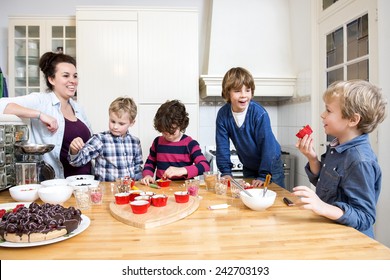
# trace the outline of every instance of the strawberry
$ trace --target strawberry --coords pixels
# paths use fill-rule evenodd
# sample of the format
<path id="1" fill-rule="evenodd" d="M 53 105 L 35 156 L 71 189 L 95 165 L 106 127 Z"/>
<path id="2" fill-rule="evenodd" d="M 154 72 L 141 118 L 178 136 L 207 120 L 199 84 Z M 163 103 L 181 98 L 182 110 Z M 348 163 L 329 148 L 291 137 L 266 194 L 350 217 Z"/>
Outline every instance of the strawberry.
<path id="1" fill-rule="evenodd" d="M 2 218 L 7 211 L 4 209 L 0 209 L 0 218 Z"/>
<path id="2" fill-rule="evenodd" d="M 19 209 L 25 206 L 23 205 L 25 204 L 19 204 L 11 211 L 14 213 L 16 213 L 18 210 Z"/>
<path id="3" fill-rule="evenodd" d="M 17 204 L 15 208 L 11 209 L 4 210 L 6 209 L 0 209 L 0 218 L 2 218 L 3 217 L 5 213 L 10 212 L 14 213 L 18 211 L 18 209 L 22 208 L 23 206 L 24 208 L 24 204 Z"/>

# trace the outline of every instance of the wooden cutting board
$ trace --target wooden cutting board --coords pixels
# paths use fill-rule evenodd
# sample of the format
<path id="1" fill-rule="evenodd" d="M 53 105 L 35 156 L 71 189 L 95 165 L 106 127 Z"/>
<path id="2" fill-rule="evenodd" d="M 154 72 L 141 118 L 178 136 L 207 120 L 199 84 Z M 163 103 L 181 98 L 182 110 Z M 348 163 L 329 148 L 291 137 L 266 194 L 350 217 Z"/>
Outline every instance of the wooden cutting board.
<path id="1" fill-rule="evenodd" d="M 197 197 L 190 196 L 190 200 L 186 203 L 176 203 L 175 198 L 173 197 L 168 197 L 167 205 L 163 207 L 155 207 L 151 205 L 148 209 L 148 212 L 144 214 L 135 214 L 132 212 L 130 204 L 122 205 L 118 205 L 114 202 L 111 202 L 109 206 L 111 214 L 113 217 L 122 222 L 129 225 L 140 228 L 145 229 L 157 227 L 171 223 L 184 218 L 188 216 L 194 212 L 199 206 L 200 201 Z"/>

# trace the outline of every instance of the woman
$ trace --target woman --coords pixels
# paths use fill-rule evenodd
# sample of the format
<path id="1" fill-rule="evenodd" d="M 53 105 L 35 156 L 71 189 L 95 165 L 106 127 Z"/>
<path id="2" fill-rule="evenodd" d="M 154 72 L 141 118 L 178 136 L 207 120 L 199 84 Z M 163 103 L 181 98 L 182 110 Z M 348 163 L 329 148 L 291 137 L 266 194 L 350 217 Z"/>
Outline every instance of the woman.
<path id="1" fill-rule="evenodd" d="M 22 118 L 30 118 L 31 133 L 29 142 L 33 142 L 39 144 L 54 144 L 55 148 L 50 152 L 43 155 L 43 159 L 54 168 L 56 174 L 56 178 L 64 178 L 72 175 L 91 174 L 91 163 L 81 167 L 74 167 L 70 165 L 67 159 L 70 144 L 73 139 L 80 136 L 85 142 L 90 138 L 92 132 L 88 121 L 83 111 L 77 103 L 72 99 L 77 91 L 78 77 L 75 59 L 68 55 L 60 53 L 46 52 L 41 58 L 39 62 L 39 66 L 44 75 L 45 80 L 48 88 L 46 93 L 33 93 L 23 96 L 12 98 L 0 98 L 0 113 L 7 114 L 13 114 Z"/>

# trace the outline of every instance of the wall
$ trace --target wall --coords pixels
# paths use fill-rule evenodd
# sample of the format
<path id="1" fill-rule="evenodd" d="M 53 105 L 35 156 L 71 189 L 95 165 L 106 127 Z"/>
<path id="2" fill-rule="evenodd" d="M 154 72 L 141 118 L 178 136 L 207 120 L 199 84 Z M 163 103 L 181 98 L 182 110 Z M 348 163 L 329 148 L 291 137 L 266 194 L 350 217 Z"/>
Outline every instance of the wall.
<path id="1" fill-rule="evenodd" d="M 297 76 L 296 90 L 294 98 L 286 101 L 279 102 L 278 111 L 278 135 L 281 144 L 284 150 L 295 156 L 296 159 L 295 164 L 296 169 L 295 178 L 295 185 L 303 185 L 310 186 L 310 183 L 304 170 L 307 160 L 295 147 L 296 139 L 295 134 L 303 126 L 311 123 L 312 119 L 311 109 L 311 66 L 312 62 L 311 57 L 312 52 L 311 49 L 311 0 L 289 0 L 290 18 L 290 22 L 292 46 L 293 61 L 294 71 Z"/>
<path id="2" fill-rule="evenodd" d="M 75 16 L 76 12 L 76 6 L 81 6 L 90 5 L 97 6 L 101 5 L 118 6 L 161 7 L 190 7 L 197 8 L 199 12 L 199 53 L 200 57 L 203 57 L 205 36 L 203 34 L 206 27 L 209 7 L 208 0 L 188 0 L 184 1 L 180 0 L 104 0 L 71 0 L 54 2 L 49 0 L 38 0 L 34 1 L 16 0 L 11 1 L 1 1 L 0 18 L 0 65 L 4 73 L 8 75 L 8 52 L 7 48 L 8 44 L 8 16 L 23 15 L 52 16 Z M 203 60 L 199 58 L 199 69 L 202 69 L 203 65 L 202 64 Z"/>
<path id="3" fill-rule="evenodd" d="M 390 178 L 390 144 L 390 135 L 388 128 L 390 127 L 389 104 L 387 110 L 388 114 L 386 119 L 379 128 L 379 140 L 378 147 L 379 163 L 382 169 L 382 188 L 378 203 L 377 212 L 377 221 L 375 231 L 377 240 L 389 247 L 390 247 L 390 225 L 388 215 L 390 212 L 390 190 L 389 186 Z M 390 39 L 388 35 L 390 32 L 390 19 L 389 15 L 390 11 L 390 1 L 386 0 L 378 0 L 378 28 L 379 48 L 378 52 L 379 62 L 378 68 L 379 78 L 379 84 L 387 98 L 390 102 L 390 81 L 389 77 L 390 67 L 390 56 L 389 52 L 390 46 Z"/>
<path id="4" fill-rule="evenodd" d="M 202 74 L 207 74 L 213 76 L 223 76 L 227 70 L 238 65 L 245 68 L 249 69 L 254 77 L 266 78 L 273 77 L 280 78 L 289 77 L 293 77 L 291 61 L 291 41 L 290 37 L 288 0 L 243 0 L 239 1 L 233 0 L 213 0 L 211 19 L 209 31 L 208 65 L 203 69 Z"/>

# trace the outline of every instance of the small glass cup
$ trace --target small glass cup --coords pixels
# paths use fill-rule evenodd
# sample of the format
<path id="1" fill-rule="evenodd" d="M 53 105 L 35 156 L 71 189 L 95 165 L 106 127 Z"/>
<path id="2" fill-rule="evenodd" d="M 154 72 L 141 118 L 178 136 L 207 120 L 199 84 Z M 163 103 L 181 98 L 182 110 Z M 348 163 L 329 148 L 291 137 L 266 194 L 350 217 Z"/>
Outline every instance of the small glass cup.
<path id="1" fill-rule="evenodd" d="M 215 191 L 217 195 L 225 195 L 227 194 L 227 190 L 229 182 L 228 179 L 221 178 L 217 183 L 215 187 Z"/>
<path id="2" fill-rule="evenodd" d="M 118 178 L 116 181 L 116 188 L 117 188 L 116 192 L 119 193 L 128 193 L 130 191 L 131 187 L 131 179 L 127 177 L 123 177 L 125 178 Z"/>
<path id="3" fill-rule="evenodd" d="M 190 180 L 185 180 L 185 187 L 188 193 L 192 196 L 198 196 L 199 190 L 200 181 L 197 179 L 188 179 Z"/>
<path id="4" fill-rule="evenodd" d="M 103 200 L 103 189 L 99 186 L 91 186 L 93 187 L 89 187 L 89 191 L 90 199 L 92 205 L 101 205 Z"/>
<path id="5" fill-rule="evenodd" d="M 76 203 L 78 208 L 81 210 L 85 210 L 89 209 L 91 205 L 90 201 L 90 197 L 88 188 L 81 187 L 83 188 L 79 188 L 75 189 L 73 193 L 76 199 Z"/>
<path id="6" fill-rule="evenodd" d="M 205 172 L 203 173 L 204 179 L 206 186 L 206 190 L 213 191 L 215 190 L 215 186 L 218 180 L 218 173 L 212 172 L 214 171 L 208 171 L 210 172 Z"/>
<path id="7" fill-rule="evenodd" d="M 230 184 L 230 188 L 231 196 L 234 198 L 240 198 L 240 193 L 241 189 L 239 188 L 234 184 Z"/>

